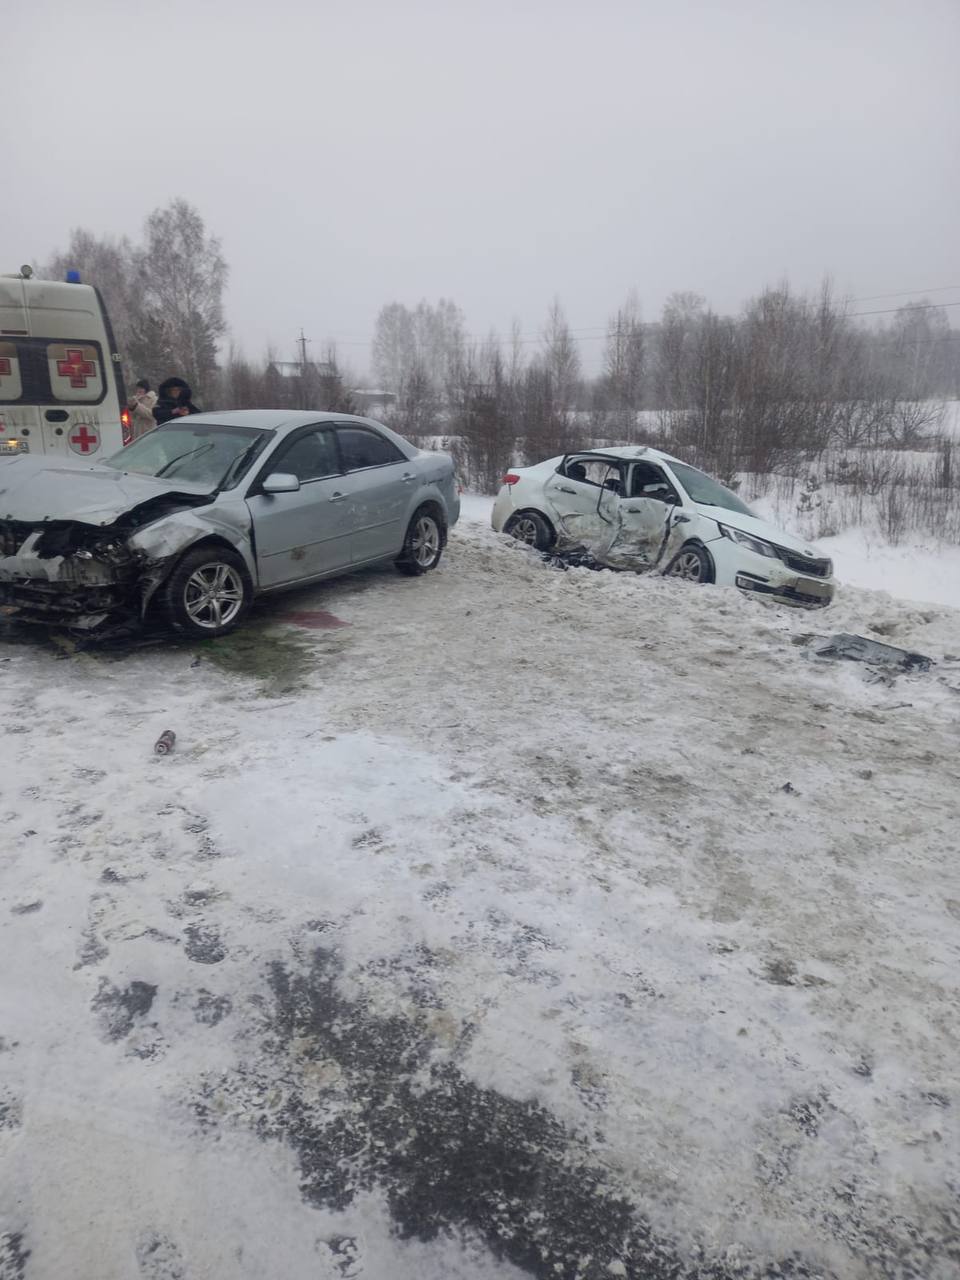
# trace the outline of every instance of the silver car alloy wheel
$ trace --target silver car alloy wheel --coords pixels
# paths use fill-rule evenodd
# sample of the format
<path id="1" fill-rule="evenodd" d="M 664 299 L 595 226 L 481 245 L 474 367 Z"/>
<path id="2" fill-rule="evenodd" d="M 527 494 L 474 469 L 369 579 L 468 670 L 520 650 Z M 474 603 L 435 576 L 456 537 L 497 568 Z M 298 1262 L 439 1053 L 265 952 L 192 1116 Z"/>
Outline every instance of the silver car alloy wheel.
<path id="1" fill-rule="evenodd" d="M 509 531 L 514 538 L 530 546 L 536 546 L 539 534 L 537 523 L 529 516 L 520 516 L 512 524 Z"/>
<path id="2" fill-rule="evenodd" d="M 243 581 L 238 571 L 231 566 L 220 562 L 213 562 L 198 567 L 187 580 L 183 592 L 183 601 L 186 612 L 193 623 L 199 627 L 210 630 L 217 630 L 233 621 L 243 606 L 245 595 Z"/>
<path id="3" fill-rule="evenodd" d="M 430 566 L 436 558 L 440 549 L 440 532 L 438 524 L 431 516 L 421 515 L 416 522 L 411 543 L 411 551 L 414 559 L 419 566 L 425 568 Z"/>
<path id="4" fill-rule="evenodd" d="M 670 569 L 668 576 L 675 576 L 687 581 L 700 582 L 702 574 L 702 559 L 697 551 L 690 549 L 679 554 Z"/>

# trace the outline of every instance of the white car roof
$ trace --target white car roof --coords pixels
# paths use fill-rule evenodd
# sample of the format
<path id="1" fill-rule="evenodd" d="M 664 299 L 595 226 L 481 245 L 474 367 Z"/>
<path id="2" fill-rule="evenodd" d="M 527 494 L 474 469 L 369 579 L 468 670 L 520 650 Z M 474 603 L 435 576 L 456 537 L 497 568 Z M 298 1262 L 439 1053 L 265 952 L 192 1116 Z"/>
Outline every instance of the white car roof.
<path id="1" fill-rule="evenodd" d="M 645 460 L 675 462 L 681 462 L 682 460 L 649 446 L 614 446 L 612 447 L 586 448 L 582 450 L 571 450 L 570 454 L 577 453 L 601 455 L 625 461 Z"/>

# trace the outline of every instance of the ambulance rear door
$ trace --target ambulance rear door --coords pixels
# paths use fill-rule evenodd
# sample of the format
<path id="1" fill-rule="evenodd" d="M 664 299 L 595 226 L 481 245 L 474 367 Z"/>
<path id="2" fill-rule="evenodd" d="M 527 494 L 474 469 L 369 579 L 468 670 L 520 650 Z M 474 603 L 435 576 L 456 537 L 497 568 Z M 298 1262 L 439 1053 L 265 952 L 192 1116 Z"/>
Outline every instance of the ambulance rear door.
<path id="1" fill-rule="evenodd" d="M 119 360 L 114 358 L 114 346 L 99 295 L 91 285 L 30 279 L 24 287 L 36 397 L 40 403 L 39 426 L 44 454 L 98 460 L 119 450 L 123 443 L 120 412 Z"/>

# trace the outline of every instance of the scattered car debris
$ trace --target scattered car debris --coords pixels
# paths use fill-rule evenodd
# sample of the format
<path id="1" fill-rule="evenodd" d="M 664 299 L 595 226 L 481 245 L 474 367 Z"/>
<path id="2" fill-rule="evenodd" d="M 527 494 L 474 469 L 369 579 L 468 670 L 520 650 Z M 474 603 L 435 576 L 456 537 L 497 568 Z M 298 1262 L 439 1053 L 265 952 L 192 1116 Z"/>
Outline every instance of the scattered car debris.
<path id="1" fill-rule="evenodd" d="M 544 561 L 551 566 L 564 570 L 571 568 L 584 568 L 595 571 L 602 571 L 623 572 L 628 571 L 626 566 L 613 564 L 600 559 L 594 554 L 582 546 L 574 546 L 567 549 L 558 549 L 541 553 Z"/>
<path id="2" fill-rule="evenodd" d="M 827 637 L 811 637 L 813 655 L 818 658 L 833 659 L 846 659 L 887 668 L 896 668 L 904 672 L 916 671 L 925 672 L 930 670 L 935 660 L 921 654 L 852 634 L 840 633 Z"/>
<path id="3" fill-rule="evenodd" d="M 154 748 L 155 754 L 162 756 L 169 754 L 173 750 L 176 740 L 176 735 L 173 730 L 167 729 L 160 736 L 156 742 Z"/>

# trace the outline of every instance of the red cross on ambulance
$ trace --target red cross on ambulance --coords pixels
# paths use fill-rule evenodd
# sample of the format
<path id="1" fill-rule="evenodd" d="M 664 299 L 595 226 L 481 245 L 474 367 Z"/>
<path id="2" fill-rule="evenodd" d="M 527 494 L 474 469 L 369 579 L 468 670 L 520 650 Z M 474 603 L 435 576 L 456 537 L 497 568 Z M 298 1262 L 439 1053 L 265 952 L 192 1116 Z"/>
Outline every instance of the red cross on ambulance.
<path id="1" fill-rule="evenodd" d="M 74 452 L 86 455 L 97 450 L 100 443 L 99 434 L 95 428 L 88 424 L 81 424 L 70 432 L 68 439 L 71 448 Z"/>
<path id="2" fill-rule="evenodd" d="M 88 378 L 95 376 L 97 367 L 94 362 L 85 358 L 82 350 L 68 348 L 65 360 L 57 360 L 57 371 L 60 376 L 68 378 L 72 389 L 86 389 Z"/>
<path id="3" fill-rule="evenodd" d="M 48 353 L 51 387 L 55 398 L 64 401 L 98 401 L 102 393 L 102 376 L 96 348 L 83 344 L 60 344 L 49 344 Z"/>

